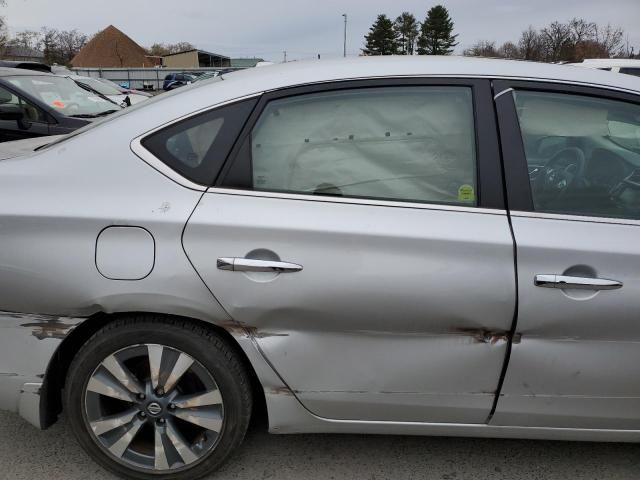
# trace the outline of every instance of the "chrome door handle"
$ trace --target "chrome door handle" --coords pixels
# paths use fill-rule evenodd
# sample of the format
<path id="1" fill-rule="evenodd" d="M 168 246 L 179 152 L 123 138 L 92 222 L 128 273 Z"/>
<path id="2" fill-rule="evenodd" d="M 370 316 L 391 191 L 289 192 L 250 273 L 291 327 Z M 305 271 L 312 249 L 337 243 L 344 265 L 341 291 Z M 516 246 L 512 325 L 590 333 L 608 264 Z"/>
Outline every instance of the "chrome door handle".
<path id="1" fill-rule="evenodd" d="M 232 257 L 222 257 L 217 259 L 217 268 L 221 270 L 249 272 L 261 272 L 286 273 L 297 272 L 303 270 L 302 266 L 294 263 L 279 261 L 263 260 Z"/>
<path id="2" fill-rule="evenodd" d="M 623 283 L 619 281 L 609 279 L 571 276 L 548 274 L 537 274 L 534 279 L 535 286 L 546 288 L 567 289 L 598 290 L 612 290 L 622 288 Z"/>

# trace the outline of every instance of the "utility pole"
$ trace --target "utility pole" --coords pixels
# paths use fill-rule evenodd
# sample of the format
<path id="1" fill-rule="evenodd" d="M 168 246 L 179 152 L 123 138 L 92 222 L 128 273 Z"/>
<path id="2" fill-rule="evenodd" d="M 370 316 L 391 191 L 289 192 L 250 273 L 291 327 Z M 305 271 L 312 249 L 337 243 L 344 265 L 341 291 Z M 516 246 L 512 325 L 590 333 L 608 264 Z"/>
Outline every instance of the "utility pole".
<path id="1" fill-rule="evenodd" d="M 282 62 L 287 63 L 287 54 L 286 50 L 284 52 L 283 50 L 284 61 Z"/>
<path id="2" fill-rule="evenodd" d="M 346 51 L 347 31 L 347 14 L 345 13 L 341 15 L 344 17 L 344 34 L 343 53 L 343 57 L 347 58 L 346 57 Z"/>

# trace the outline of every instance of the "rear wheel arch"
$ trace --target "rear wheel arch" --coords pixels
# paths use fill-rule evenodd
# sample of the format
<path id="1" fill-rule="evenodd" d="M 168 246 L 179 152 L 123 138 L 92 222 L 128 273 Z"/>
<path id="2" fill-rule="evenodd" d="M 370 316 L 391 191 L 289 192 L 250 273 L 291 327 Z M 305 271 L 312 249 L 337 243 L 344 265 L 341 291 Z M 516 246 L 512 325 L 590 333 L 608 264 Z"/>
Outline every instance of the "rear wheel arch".
<path id="1" fill-rule="evenodd" d="M 250 378 L 253 396 L 253 406 L 252 417 L 261 416 L 266 413 L 266 403 L 264 391 L 251 362 L 234 337 L 222 327 L 212 323 L 197 319 L 154 312 L 121 312 L 110 314 L 99 312 L 89 317 L 72 330 L 61 343 L 50 361 L 43 379 L 43 385 L 41 389 L 40 414 L 40 428 L 46 429 L 55 423 L 62 410 L 62 393 L 69 368 L 76 355 L 85 343 L 97 332 L 106 325 L 123 318 L 147 318 L 173 320 L 177 319 L 190 322 L 203 327 L 220 335 L 234 351 L 242 361 L 242 365 Z"/>

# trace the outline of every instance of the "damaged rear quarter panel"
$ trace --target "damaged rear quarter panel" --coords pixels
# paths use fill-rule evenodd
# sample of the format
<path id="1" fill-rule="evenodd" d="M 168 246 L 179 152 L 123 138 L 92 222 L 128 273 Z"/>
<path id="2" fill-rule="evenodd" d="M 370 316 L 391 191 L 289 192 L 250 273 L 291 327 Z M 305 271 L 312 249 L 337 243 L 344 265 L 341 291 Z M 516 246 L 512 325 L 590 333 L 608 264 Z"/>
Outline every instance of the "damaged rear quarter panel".
<path id="1" fill-rule="evenodd" d="M 51 359 L 62 340 L 72 329 L 84 320 L 84 318 L 61 317 L 57 316 L 22 314 L 9 312 L 0 312 L 0 410 L 19 411 L 19 400 L 24 384 L 29 383 L 37 384 L 42 383 L 44 375 Z"/>

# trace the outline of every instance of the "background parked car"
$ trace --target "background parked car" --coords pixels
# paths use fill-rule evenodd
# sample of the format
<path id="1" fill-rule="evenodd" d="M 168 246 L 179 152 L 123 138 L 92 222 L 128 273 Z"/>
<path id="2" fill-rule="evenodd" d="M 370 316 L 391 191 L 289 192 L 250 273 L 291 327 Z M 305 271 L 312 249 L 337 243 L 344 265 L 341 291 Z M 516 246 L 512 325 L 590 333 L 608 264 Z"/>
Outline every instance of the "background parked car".
<path id="1" fill-rule="evenodd" d="M 75 75 L 70 76 L 79 86 L 86 87 L 96 92 L 107 97 L 112 101 L 122 106 L 130 106 L 149 99 L 149 96 L 130 93 L 125 93 L 114 85 L 105 83 L 95 78 Z"/>
<path id="2" fill-rule="evenodd" d="M 97 118 L 119 111 L 122 107 L 77 85 L 72 79 L 36 71 L 13 68 L 0 68 L 0 141 L 16 140 L 40 136 L 70 133 Z"/>
<path id="3" fill-rule="evenodd" d="M 94 79 L 103 83 L 111 86 L 115 88 L 124 94 L 131 95 L 139 96 L 148 98 L 152 98 L 154 96 L 147 92 L 135 89 L 127 88 L 121 85 L 120 85 L 113 81 L 105 78 L 94 78 Z M 132 100 L 132 104 L 139 103 L 139 98 L 137 103 Z"/>
<path id="4" fill-rule="evenodd" d="M 37 62 L 29 61 L 16 61 L 0 60 L 0 67 L 15 68 L 31 70 L 39 71 L 49 73 L 53 72 L 52 71 L 51 67 L 45 64 Z"/>
<path id="5" fill-rule="evenodd" d="M 163 90 L 167 91 L 186 85 L 190 84 L 196 80 L 197 76 L 185 73 L 174 73 L 166 76 L 163 83 Z"/>
<path id="6" fill-rule="evenodd" d="M 640 76 L 640 60 L 628 59 L 619 59 L 611 58 L 609 59 L 591 59 L 583 60 L 583 62 L 577 63 L 572 63 L 567 65 L 577 66 L 596 69 L 610 71 L 616 73 L 622 73 L 636 76 Z"/>

